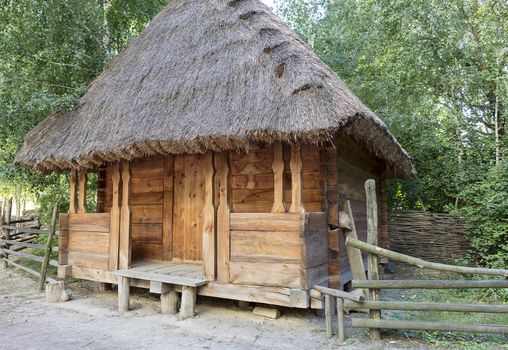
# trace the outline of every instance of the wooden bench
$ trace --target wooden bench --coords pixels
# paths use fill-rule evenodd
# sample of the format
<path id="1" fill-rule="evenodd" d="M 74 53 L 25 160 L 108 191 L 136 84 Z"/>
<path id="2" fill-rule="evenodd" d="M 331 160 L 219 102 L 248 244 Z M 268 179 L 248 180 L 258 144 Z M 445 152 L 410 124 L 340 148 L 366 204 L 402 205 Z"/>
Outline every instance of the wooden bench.
<path id="1" fill-rule="evenodd" d="M 129 309 L 130 283 L 131 279 L 145 280 L 150 282 L 150 293 L 161 294 L 161 307 L 162 313 L 172 314 L 176 314 L 178 310 L 178 306 L 179 296 L 174 287 L 176 285 L 182 286 L 182 295 L 179 318 L 184 319 L 195 316 L 195 310 L 197 287 L 207 284 L 206 280 L 197 278 L 182 276 L 149 272 L 132 269 L 122 270 L 114 271 L 113 274 L 119 277 L 118 290 L 119 312 L 127 312 Z"/>

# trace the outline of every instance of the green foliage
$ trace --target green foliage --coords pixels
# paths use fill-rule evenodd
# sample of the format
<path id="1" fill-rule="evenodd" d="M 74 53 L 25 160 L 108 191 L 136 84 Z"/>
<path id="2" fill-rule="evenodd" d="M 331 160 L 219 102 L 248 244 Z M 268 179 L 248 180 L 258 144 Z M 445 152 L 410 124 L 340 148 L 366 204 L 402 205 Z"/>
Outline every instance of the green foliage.
<path id="1" fill-rule="evenodd" d="M 5 0 L 0 2 L 0 126 L 0 196 L 12 196 L 16 192 L 36 194 L 34 199 L 40 202 L 44 222 L 49 223 L 50 209 L 57 193 L 67 198 L 63 193 L 68 187 L 68 176 L 60 175 L 46 176 L 12 166 L 13 159 L 28 131 L 54 111 L 73 107 L 88 85 L 103 69 L 110 57 L 123 49 L 144 27 L 151 18 L 166 4 L 167 0 L 134 1 L 116 0 L 50 0 L 44 1 L 22 0 Z"/>
<path id="2" fill-rule="evenodd" d="M 483 263 L 489 266 L 504 268 L 508 267 L 508 161 L 499 166 L 491 168 L 483 180 L 463 190 L 460 194 L 466 204 L 457 211 L 458 215 L 463 216 L 470 227 L 469 231 L 470 239 L 473 249 L 477 254 Z"/>
<path id="3" fill-rule="evenodd" d="M 334 0 L 313 2 L 306 0 L 278 1 L 277 10 L 365 103 L 384 120 L 401 144 L 412 155 L 418 175 L 414 180 L 392 181 L 389 199 L 391 209 L 420 209 L 434 211 L 447 211 L 463 208 L 461 212 L 471 225 L 471 238 L 487 264 L 506 264 L 507 250 L 506 171 L 491 169 L 508 155 L 508 27 L 508 4 L 502 0 L 460 0 L 440 1 L 408 0 Z M 473 206 L 485 209 L 474 213 Z M 500 154 L 500 159 L 496 159 L 496 148 Z"/>

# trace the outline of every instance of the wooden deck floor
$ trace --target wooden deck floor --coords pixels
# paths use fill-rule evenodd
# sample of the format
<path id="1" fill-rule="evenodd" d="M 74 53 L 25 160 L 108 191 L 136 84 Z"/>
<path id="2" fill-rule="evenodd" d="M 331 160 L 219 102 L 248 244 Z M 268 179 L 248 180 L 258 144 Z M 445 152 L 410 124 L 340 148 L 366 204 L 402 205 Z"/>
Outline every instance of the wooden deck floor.
<path id="1" fill-rule="evenodd" d="M 206 284 L 207 282 L 203 275 L 203 268 L 202 264 L 197 264 L 185 262 L 165 262 L 150 260 L 144 260 L 133 263 L 130 269 L 115 271 L 114 273 L 120 276 L 138 279 L 163 282 L 166 283 L 191 286 L 198 286 Z"/>

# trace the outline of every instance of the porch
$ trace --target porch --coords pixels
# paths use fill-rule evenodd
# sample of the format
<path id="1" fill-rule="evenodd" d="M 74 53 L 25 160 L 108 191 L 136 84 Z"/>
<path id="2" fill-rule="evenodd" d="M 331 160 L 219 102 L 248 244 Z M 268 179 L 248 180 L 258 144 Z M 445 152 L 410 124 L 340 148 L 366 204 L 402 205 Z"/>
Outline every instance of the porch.
<path id="1" fill-rule="evenodd" d="M 178 306 L 180 297 L 177 291 L 181 289 L 181 301 L 179 315 L 180 320 L 195 316 L 196 293 L 198 287 L 208 284 L 203 275 L 203 269 L 202 264 L 178 262 L 165 262 L 150 260 L 141 260 L 143 261 L 134 262 L 131 268 L 114 271 L 113 274 L 118 277 L 118 296 L 119 312 L 125 312 L 129 310 L 130 288 L 131 284 L 136 285 L 141 281 L 148 281 L 150 292 L 161 295 L 161 307 L 162 313 L 169 314 L 176 314 L 178 310 Z"/>

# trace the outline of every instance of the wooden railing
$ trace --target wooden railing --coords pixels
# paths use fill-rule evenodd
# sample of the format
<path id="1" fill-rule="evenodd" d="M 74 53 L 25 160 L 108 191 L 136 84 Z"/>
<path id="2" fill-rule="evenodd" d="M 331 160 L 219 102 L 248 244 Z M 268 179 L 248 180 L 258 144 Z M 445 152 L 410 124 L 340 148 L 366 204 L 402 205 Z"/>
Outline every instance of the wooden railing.
<path id="1" fill-rule="evenodd" d="M 52 248 L 52 244 L 56 228 L 56 224 L 58 203 L 54 206 L 50 230 L 17 227 L 14 225 L 20 221 L 12 221 L 8 215 L 6 225 L 1 226 L 4 232 L 4 236 L 0 243 L 1 260 L 5 268 L 9 265 L 29 273 L 39 278 L 39 287 L 42 292 L 47 282 L 52 283 L 57 283 L 57 281 L 47 277 L 48 265 L 58 267 L 58 261 L 54 260 L 50 260 L 50 253 L 58 248 Z M 36 271 L 13 260 L 12 257 L 20 257 L 41 263 L 40 271 Z M 32 241 L 40 235 L 48 235 L 47 245 L 36 244 Z M 26 249 L 38 250 L 44 252 L 44 256 L 40 256 L 22 251 Z"/>
<path id="2" fill-rule="evenodd" d="M 319 286 L 313 287 L 324 296 L 324 303 L 327 332 L 329 339 L 333 336 L 331 327 L 334 304 L 332 297 L 337 298 L 338 326 L 338 337 L 340 342 L 344 342 L 344 308 L 351 310 L 368 310 L 370 318 L 352 318 L 352 328 L 368 328 L 371 340 L 380 340 L 380 329 L 401 329 L 489 333 L 508 334 L 508 325 L 496 324 L 470 324 L 441 322 L 385 320 L 381 319 L 381 310 L 458 312 L 497 313 L 508 314 L 508 305 L 481 304 L 437 303 L 401 302 L 397 301 L 381 301 L 380 289 L 443 289 L 466 288 L 508 288 L 508 279 L 500 280 L 400 280 L 379 280 L 378 264 L 377 257 L 383 257 L 398 262 L 406 263 L 413 266 L 440 271 L 467 274 L 474 274 L 500 276 L 508 278 L 508 270 L 458 266 L 431 262 L 378 247 L 377 242 L 377 211 L 374 180 L 368 180 L 365 185 L 367 196 L 367 204 L 368 242 L 361 241 L 353 237 L 347 237 L 346 242 L 348 253 L 352 250 L 362 250 L 368 253 L 368 266 L 369 270 L 368 279 L 356 279 L 352 281 L 352 288 L 358 288 L 359 293 L 366 289 L 367 298 L 365 300 L 353 293 L 348 293 Z"/>

